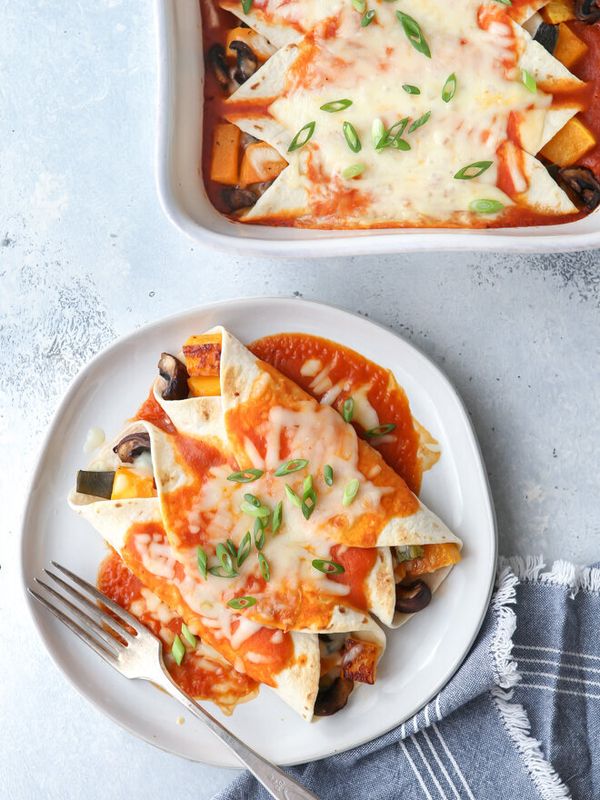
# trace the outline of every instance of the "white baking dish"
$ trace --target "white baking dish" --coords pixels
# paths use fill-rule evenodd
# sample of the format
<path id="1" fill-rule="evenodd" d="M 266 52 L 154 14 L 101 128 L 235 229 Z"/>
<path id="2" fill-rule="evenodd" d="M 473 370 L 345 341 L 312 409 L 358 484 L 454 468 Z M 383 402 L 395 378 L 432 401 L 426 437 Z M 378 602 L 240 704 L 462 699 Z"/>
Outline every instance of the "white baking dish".
<path id="1" fill-rule="evenodd" d="M 418 229 L 359 231 L 321 231 L 248 225 L 231 222 L 213 208 L 204 191 L 201 166 L 204 64 L 202 46 L 200 0 L 156 0 L 158 39 L 159 74 L 157 172 L 159 194 L 166 213 L 175 224 L 196 240 L 225 250 L 267 256 L 327 256 L 381 254 L 422 250 L 480 250 L 514 252 L 552 252 L 589 249 L 600 246 L 600 209 L 579 221 L 554 226 L 480 230 L 460 230 Z"/>

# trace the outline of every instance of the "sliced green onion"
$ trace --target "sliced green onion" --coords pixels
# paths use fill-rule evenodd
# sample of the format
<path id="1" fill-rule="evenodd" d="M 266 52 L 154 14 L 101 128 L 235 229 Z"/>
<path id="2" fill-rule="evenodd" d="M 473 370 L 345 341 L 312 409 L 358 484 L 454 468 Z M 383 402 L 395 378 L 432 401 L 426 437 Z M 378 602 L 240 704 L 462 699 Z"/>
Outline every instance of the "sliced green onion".
<path id="1" fill-rule="evenodd" d="M 398 19 L 401 24 L 408 39 L 414 48 L 419 52 L 425 55 L 426 57 L 431 58 L 431 53 L 422 31 L 418 23 L 410 16 L 398 10 L 396 13 Z"/>
<path id="2" fill-rule="evenodd" d="M 365 435 L 369 438 L 374 438 L 382 436 L 395 430 L 396 425 L 392 423 L 380 425 L 365 431 Z"/>
<path id="3" fill-rule="evenodd" d="M 361 143 L 355 128 L 350 122 L 346 121 L 343 124 L 343 133 L 347 143 L 349 147 L 353 152 L 358 153 L 362 148 Z"/>
<path id="4" fill-rule="evenodd" d="M 308 460 L 304 459 L 292 459 L 280 465 L 274 474 L 277 477 L 281 477 L 298 471 L 304 468 L 308 465 Z"/>
<path id="5" fill-rule="evenodd" d="M 537 93 L 537 84 L 536 80 L 533 75 L 523 68 L 521 71 L 521 81 L 527 90 L 532 93 Z"/>
<path id="6" fill-rule="evenodd" d="M 223 544 L 219 543 L 216 548 L 216 555 L 220 562 L 225 572 L 230 572 L 231 574 L 235 574 L 233 558 L 227 547 Z"/>
<path id="7" fill-rule="evenodd" d="M 357 177 L 363 173 L 366 168 L 366 164 L 362 163 L 358 163 L 345 168 L 342 172 L 342 177 L 345 179 L 350 180 Z"/>
<path id="8" fill-rule="evenodd" d="M 249 13 L 251 9 L 253 4 L 253 0 L 241 0 L 242 9 L 245 14 Z"/>
<path id="9" fill-rule="evenodd" d="M 227 605 L 233 608 L 238 610 L 242 610 L 255 605 L 257 601 L 256 598 L 249 596 L 243 596 L 241 597 L 233 598 L 227 602 Z"/>
<path id="10" fill-rule="evenodd" d="M 420 127 L 427 123 L 431 115 L 431 111 L 428 111 L 412 123 L 408 129 L 408 134 L 412 133 Z"/>
<path id="11" fill-rule="evenodd" d="M 461 180 L 470 180 L 478 177 L 493 165 L 493 161 L 481 161 L 477 162 L 474 162 L 462 168 L 454 175 L 454 179 Z"/>
<path id="12" fill-rule="evenodd" d="M 325 464 L 323 471 L 323 474 L 326 485 L 331 486 L 333 485 L 334 476 L 333 469 L 329 464 Z"/>
<path id="13" fill-rule="evenodd" d="M 207 570 L 208 558 L 206 552 L 199 546 L 197 549 L 197 565 L 199 571 L 206 580 L 207 577 Z"/>
<path id="14" fill-rule="evenodd" d="M 478 213 L 486 214 L 497 213 L 503 210 L 506 207 L 500 202 L 493 199 L 479 199 L 472 201 L 469 205 L 469 210 Z"/>
<path id="15" fill-rule="evenodd" d="M 245 493 L 244 495 L 244 499 L 248 502 L 250 503 L 257 508 L 261 506 L 261 501 L 254 495 L 249 493 Z"/>
<path id="16" fill-rule="evenodd" d="M 242 512 L 254 517 L 266 518 L 270 515 L 270 511 L 268 507 L 261 505 L 257 507 L 253 504 L 247 501 L 243 501 L 240 505 L 240 509 Z"/>
<path id="17" fill-rule="evenodd" d="M 399 563 L 421 557 L 424 555 L 424 550 L 423 546 L 415 545 L 408 545 L 406 546 L 400 546 L 396 547 L 396 551 L 397 559 Z"/>
<path id="18" fill-rule="evenodd" d="M 313 477 L 312 475 L 308 475 L 304 480 L 303 485 L 303 494 L 313 489 Z"/>
<path id="19" fill-rule="evenodd" d="M 345 486 L 343 494 L 342 503 L 344 506 L 348 506 L 352 503 L 358 492 L 360 485 L 358 479 L 352 479 Z"/>
<path id="20" fill-rule="evenodd" d="M 183 637 L 188 643 L 191 647 L 195 648 L 197 644 L 197 640 L 195 635 L 193 634 L 185 623 L 182 623 L 181 628 L 181 633 Z"/>
<path id="21" fill-rule="evenodd" d="M 387 137 L 387 132 L 383 122 L 380 118 L 375 118 L 373 121 L 371 130 L 372 134 L 372 138 L 373 146 L 377 149 L 382 149 L 383 143 Z"/>
<path id="22" fill-rule="evenodd" d="M 352 0 L 352 5 L 355 11 L 356 11 L 361 14 L 365 13 L 366 7 L 366 0 Z"/>
<path id="23" fill-rule="evenodd" d="M 238 568 L 242 565 L 247 558 L 250 552 L 251 548 L 251 536 L 250 531 L 247 531 L 241 541 L 237 551 L 236 559 Z"/>
<path id="24" fill-rule="evenodd" d="M 420 95 L 421 92 L 419 88 L 416 86 L 408 84 L 404 84 L 403 83 L 402 88 L 406 93 L 413 95 Z"/>
<path id="25" fill-rule="evenodd" d="M 309 519 L 313 512 L 317 502 L 317 496 L 315 491 L 311 486 L 311 489 L 303 494 L 301 509 L 305 519 Z"/>
<path id="26" fill-rule="evenodd" d="M 219 566 L 215 566 L 208 569 L 208 571 L 211 575 L 222 578 L 232 578 L 238 575 L 237 571 L 232 570 L 228 570 L 223 567 Z"/>
<path id="27" fill-rule="evenodd" d="M 185 647 L 180 637 L 176 634 L 172 645 L 171 652 L 177 664 L 181 665 L 186 652 Z"/>
<path id="28" fill-rule="evenodd" d="M 258 553 L 258 561 L 260 569 L 262 576 L 267 583 L 270 579 L 270 567 L 268 561 L 262 553 Z"/>
<path id="29" fill-rule="evenodd" d="M 312 137 L 315 131 L 316 123 L 315 121 L 311 121 L 302 127 L 293 138 L 288 148 L 288 152 L 292 152 L 304 146 Z"/>
<path id="30" fill-rule="evenodd" d="M 398 150 L 407 151 L 411 149 L 409 142 L 402 138 L 395 137 L 391 144 L 391 146 Z"/>
<path id="31" fill-rule="evenodd" d="M 237 558 L 237 549 L 234 542 L 230 539 L 227 539 L 225 545 L 227 550 L 231 556 L 234 564 Z"/>
<path id="32" fill-rule="evenodd" d="M 273 534 L 276 534 L 281 526 L 282 520 L 282 515 L 283 503 L 280 499 L 276 505 L 273 514 L 271 527 Z"/>
<path id="33" fill-rule="evenodd" d="M 265 542 L 265 530 L 258 518 L 255 523 L 254 530 L 254 541 L 256 549 L 259 551 L 263 549 Z"/>
<path id="34" fill-rule="evenodd" d="M 258 469 L 248 469 L 244 470 L 230 474 L 227 478 L 227 480 L 239 483 L 247 483 L 255 481 L 259 478 L 264 474 L 262 470 Z"/>
<path id="35" fill-rule="evenodd" d="M 456 76 L 454 72 L 447 78 L 442 91 L 441 97 L 443 101 L 447 103 L 454 97 L 456 91 L 457 83 Z"/>
<path id="36" fill-rule="evenodd" d="M 402 136 L 409 122 L 409 117 L 405 117 L 390 127 L 388 131 L 388 136 L 391 137 Z"/>
<path id="37" fill-rule="evenodd" d="M 371 23 L 375 16 L 375 10 L 368 10 L 363 16 L 360 23 L 361 27 L 367 27 Z"/>
<path id="38" fill-rule="evenodd" d="M 344 420 L 348 423 L 352 421 L 354 410 L 354 401 L 352 397 L 348 397 L 345 401 L 342 408 L 342 415 Z"/>
<path id="39" fill-rule="evenodd" d="M 299 508 L 301 508 L 302 504 L 302 500 L 298 495 L 290 486 L 286 484 L 285 487 L 286 494 L 288 498 L 293 504 Z"/>
<path id="40" fill-rule="evenodd" d="M 329 113 L 336 113 L 342 110 L 344 110 L 352 105 L 352 101 L 348 99 L 341 99 L 339 100 L 331 101 L 321 106 L 320 109 Z"/>
<path id="41" fill-rule="evenodd" d="M 345 572 L 345 568 L 340 563 L 331 560 L 316 559 L 312 561 L 312 566 L 319 571 L 326 574 L 340 574 Z"/>
<path id="42" fill-rule="evenodd" d="M 508 6 L 512 6 L 512 0 L 494 0 L 497 2 Z"/>

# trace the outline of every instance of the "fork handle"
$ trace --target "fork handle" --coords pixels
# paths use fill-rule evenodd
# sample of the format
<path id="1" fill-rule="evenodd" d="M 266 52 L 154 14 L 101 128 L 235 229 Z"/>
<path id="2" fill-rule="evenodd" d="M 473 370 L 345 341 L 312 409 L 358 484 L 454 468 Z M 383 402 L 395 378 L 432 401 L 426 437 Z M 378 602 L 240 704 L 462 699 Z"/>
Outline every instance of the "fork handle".
<path id="1" fill-rule="evenodd" d="M 163 666 L 164 680 L 161 684 L 162 688 L 187 708 L 193 715 L 202 720 L 212 733 L 230 749 L 243 764 L 276 800 L 320 800 L 316 796 L 278 767 L 262 757 L 233 734 L 209 713 L 176 685 Z"/>

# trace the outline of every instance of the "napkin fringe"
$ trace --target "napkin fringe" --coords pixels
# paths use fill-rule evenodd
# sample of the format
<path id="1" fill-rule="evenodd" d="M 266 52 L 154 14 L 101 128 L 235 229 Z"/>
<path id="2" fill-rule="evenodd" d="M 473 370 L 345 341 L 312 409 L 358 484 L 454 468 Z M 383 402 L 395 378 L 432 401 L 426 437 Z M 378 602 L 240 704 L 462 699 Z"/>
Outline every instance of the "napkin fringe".
<path id="1" fill-rule="evenodd" d="M 530 735 L 530 723 L 526 712 L 522 705 L 512 702 L 513 691 L 495 687 L 491 692 L 494 703 L 509 735 L 522 757 L 524 764 L 543 800 L 568 800 L 571 796 L 570 792 L 543 753 L 540 742 Z"/>
<path id="2" fill-rule="evenodd" d="M 503 557 L 499 559 L 501 570 L 510 569 L 521 582 L 540 582 L 548 585 L 563 586 L 571 589 L 571 597 L 575 597 L 578 591 L 582 591 L 596 593 L 600 592 L 600 569 L 596 567 L 582 567 L 564 560 L 556 560 L 548 571 L 543 571 L 546 566 L 543 556 L 530 556 L 524 557 L 515 556 L 507 558 Z"/>
<path id="3" fill-rule="evenodd" d="M 492 699 L 507 732 L 521 756 L 525 767 L 543 800 L 565 800 L 571 797 L 569 790 L 543 753 L 540 742 L 531 736 L 531 728 L 528 716 L 523 706 L 512 701 L 513 689 L 521 679 L 517 663 L 512 657 L 513 637 L 517 622 L 516 614 L 510 606 L 516 603 L 516 589 L 520 581 L 544 580 L 544 574 L 553 577 L 545 582 L 561 582 L 572 574 L 561 565 L 554 573 L 540 573 L 545 565 L 543 559 L 537 556 L 501 558 L 492 606 L 497 625 L 491 648 L 494 659 L 497 685 L 491 691 Z M 598 574 L 595 578 L 600 587 L 600 570 L 595 570 Z"/>

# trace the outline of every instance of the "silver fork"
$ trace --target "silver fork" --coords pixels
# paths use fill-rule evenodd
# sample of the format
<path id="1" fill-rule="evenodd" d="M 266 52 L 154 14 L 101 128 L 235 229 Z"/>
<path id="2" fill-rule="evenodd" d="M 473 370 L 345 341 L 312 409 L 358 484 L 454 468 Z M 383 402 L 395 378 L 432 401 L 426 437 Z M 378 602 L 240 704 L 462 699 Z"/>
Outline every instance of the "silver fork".
<path id="1" fill-rule="evenodd" d="M 240 740 L 175 684 L 164 665 L 160 640 L 133 616 L 93 586 L 53 560 L 51 565 L 78 587 L 80 591 L 51 570 L 43 569 L 57 589 L 36 578 L 35 582 L 45 590 L 51 600 L 29 587 L 28 592 L 74 633 L 106 662 L 127 678 L 136 678 L 150 681 L 162 688 L 203 722 L 215 736 L 223 742 L 276 800 L 318 800 L 317 797 L 276 766 L 262 757 Z M 100 602 L 115 615 L 117 619 L 102 610 L 95 601 Z M 122 641 L 115 638 L 102 626 L 108 626 Z M 70 613 L 65 613 L 54 601 L 59 601 Z M 134 630 L 133 635 L 125 625 Z"/>

